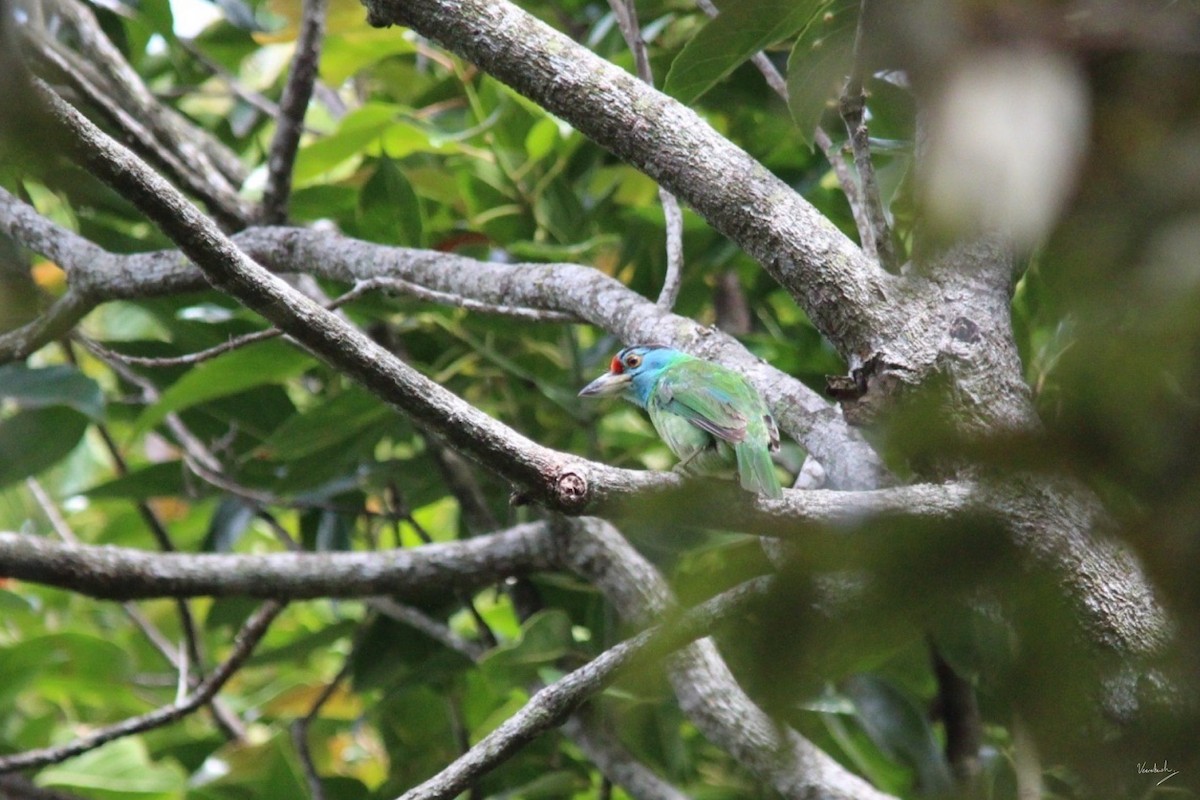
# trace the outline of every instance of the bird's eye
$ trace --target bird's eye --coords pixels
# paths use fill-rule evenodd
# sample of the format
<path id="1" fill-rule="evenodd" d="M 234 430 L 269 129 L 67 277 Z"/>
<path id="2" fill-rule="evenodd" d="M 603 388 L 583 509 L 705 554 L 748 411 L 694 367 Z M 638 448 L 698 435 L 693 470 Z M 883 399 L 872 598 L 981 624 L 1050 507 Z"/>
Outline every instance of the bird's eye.
<path id="1" fill-rule="evenodd" d="M 626 368 L 635 369 L 641 365 L 642 361 L 641 356 L 634 354 L 630 354 L 625 359 Z"/>

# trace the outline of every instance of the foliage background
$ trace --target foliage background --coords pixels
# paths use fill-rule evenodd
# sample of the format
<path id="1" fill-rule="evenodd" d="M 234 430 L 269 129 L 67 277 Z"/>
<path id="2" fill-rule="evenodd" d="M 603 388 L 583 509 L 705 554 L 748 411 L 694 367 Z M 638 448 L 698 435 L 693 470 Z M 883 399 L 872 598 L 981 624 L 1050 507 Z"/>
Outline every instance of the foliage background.
<path id="1" fill-rule="evenodd" d="M 445 482 L 435 440 L 333 370 L 279 340 L 250 345 L 195 366 L 126 367 L 153 385 L 154 397 L 78 343 L 63 340 L 0 372 L 0 529 L 48 535 L 55 506 L 83 542 L 154 548 L 147 517 L 158 519 L 179 551 L 252 553 L 410 547 L 480 534 Z M 1196 242 L 1200 154 L 1194 27 L 1180 39 L 1072 45 L 1091 103 L 1089 145 L 1060 216 L 1049 215 L 1014 292 L 1014 334 L 1046 433 L 1026 450 L 995 442 L 974 455 L 991 468 L 1054 461 L 1099 491 L 1183 623 L 1174 666 L 1194 664 L 1196 595 Z M 508 592 L 489 588 L 471 597 L 478 619 L 449 591 L 416 607 L 466 640 L 499 640 L 478 662 L 353 600 L 292 602 L 221 698 L 245 724 L 245 738 L 229 741 L 206 712 L 36 772 L 35 784 L 93 798 L 294 798 L 310 792 L 289 728 L 340 675 L 307 734 L 327 798 L 393 797 L 436 771 L 518 709 L 537 680 L 549 682 L 628 633 L 593 587 L 563 575 L 534 577 L 544 609 L 523 622 Z M 405 31 L 367 28 L 358 2 L 333 0 L 314 99 L 293 174 L 292 222 L 331 227 L 357 239 L 501 260 L 587 263 L 652 298 L 666 275 L 664 218 L 655 182 L 464 61 Z M 1005 669 L 1012 630 L 983 613 L 944 615 L 932 607 L 962 586 L 922 599 L 920 577 L 937 563 L 965 583 L 988 550 L 961 553 L 935 537 L 910 550 L 891 545 L 848 557 L 839 545 L 814 545 L 808 569 L 880 568 L 886 600 L 849 618 L 850 637 L 780 611 L 804 600 L 810 574 L 795 576 L 799 590 L 724 634 L 725 651 L 757 698 L 856 773 L 902 798 L 950 790 L 925 631 L 933 628 L 947 658 L 978 683 L 984 715 L 982 797 L 1015 797 L 1021 731 L 1011 712 L 1014 694 L 1068 726 L 1094 724 L 1070 683 L 1082 662 L 1049 588 L 1029 579 L 1021 608 L 1048 660 L 1032 673 Z M 400 295 L 372 293 L 345 305 L 346 317 L 447 389 L 544 445 L 618 466 L 665 470 L 673 459 L 633 407 L 589 404 L 574 395 L 621 343 L 591 326 L 493 316 Z M 43 746 L 171 701 L 176 673 L 121 606 L 14 579 L 0 588 L 0 748 L 10 753 Z M 231 88 L 277 100 L 300 23 L 297 4 L 223 2 L 223 16 L 187 42 L 176 35 L 170 4 L 149 1 L 91 8 L 102 28 L 158 98 L 222 140 L 247 166 L 246 197 L 261 191 L 274 120 Z M 744 63 L 697 99 L 676 60 L 706 20 L 689 2 L 647 0 L 637 5 L 654 72 L 714 126 L 802 194 L 850 237 L 858 236 L 850 209 L 826 158 L 808 145 L 812 123 L 842 124 L 817 90 L 800 86 L 790 108 Z M 753 259 L 684 208 L 685 273 L 675 312 L 731 331 L 756 354 L 816 389 L 850 367 Z M 658 670 L 627 676 L 593 705 L 595 714 L 634 754 L 691 797 L 769 797 L 772 793 L 683 719 Z M 85 318 L 82 334 L 127 357 L 183 356 L 264 327 L 261 318 L 213 291 L 106 303 Z M 50 158 L 0 162 L 0 184 L 57 223 L 118 254 L 173 247 L 126 202 L 83 170 Z M 1141 751 L 1103 726 L 1043 752 L 1045 796 L 1087 796 L 1089 781 L 1113 771 L 1151 797 L 1152 781 L 1133 782 L 1139 761 L 1197 765 L 1191 704 L 1181 701 L 1133 737 Z M 753 537 L 624 519 L 621 529 L 690 602 L 769 568 Z M 913 185 L 915 95 L 905 79 L 879 72 L 867 84 L 880 186 L 904 253 L 913 248 L 921 206 Z M 610 790 L 571 739 L 546 734 L 476 785 L 475 797 L 591 797 Z M 521 6 L 626 69 L 634 62 L 608 7 L 584 0 L 526 1 Z M 8 244 L 0 316 L 9 330 L 63 290 L 64 274 L 51 260 Z M 209 665 L 218 661 L 255 604 L 234 598 L 189 600 Z M 939 445 L 937 421 L 918 415 L 870 434 L 901 475 L 912 471 L 914 429 Z M 164 418 L 172 411 L 214 453 L 233 492 L 196 477 Z M 982 3 L 952 7 L 963 28 L 1009 18 L 1019 37 L 1053 6 L 1031 3 L 1009 13 Z M 476 470 L 486 509 L 500 527 L 540 518 L 537 508 L 511 505 L 507 482 Z M 182 638 L 177 603 L 153 599 L 136 607 L 172 643 Z M 910 25 L 925 25 L 950 7 L 906 5 Z M 1002 562 L 990 579 L 1009 589 L 1028 578 Z M 746 2 L 746 20 L 778 13 L 785 3 Z M 780 461 L 795 475 L 805 453 L 789 443 Z M 782 67 L 797 37 L 795 32 L 769 53 Z M 836 2 L 821 10 L 835 23 L 846 10 Z M 321 280 L 329 298 L 352 287 Z M 50 497 L 39 502 L 31 475 Z"/>

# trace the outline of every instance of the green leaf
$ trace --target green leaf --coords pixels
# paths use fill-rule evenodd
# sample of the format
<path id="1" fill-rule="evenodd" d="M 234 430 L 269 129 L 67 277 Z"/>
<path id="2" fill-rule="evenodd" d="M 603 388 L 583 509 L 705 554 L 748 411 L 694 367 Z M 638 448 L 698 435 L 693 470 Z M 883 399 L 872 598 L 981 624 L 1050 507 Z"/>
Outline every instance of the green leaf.
<path id="1" fill-rule="evenodd" d="M 74 367 L 65 365 L 34 369 L 19 363 L 0 366 L 0 398 L 10 398 L 23 408 L 42 408 L 50 406 L 68 406 L 96 421 L 102 419 L 104 412 L 104 399 L 99 385 Z"/>
<path id="2" fill-rule="evenodd" d="M 531 161 L 538 161 L 551 153 L 560 139 L 558 125 L 553 119 L 547 117 L 538 121 L 531 127 L 526 135 L 524 143 L 527 157 Z"/>
<path id="3" fill-rule="evenodd" d="M 287 461 L 304 457 L 343 443 L 374 423 L 394 413 L 388 406 L 364 390 L 353 387 L 302 413 L 285 420 L 258 449 L 255 455 L 265 458 Z"/>
<path id="4" fill-rule="evenodd" d="M 41 771 L 35 778 L 35 783 L 41 787 L 85 791 L 88 797 L 101 798 L 127 798 L 135 796 L 142 800 L 181 798 L 187 787 L 187 777 L 182 768 L 172 762 L 157 763 L 151 760 L 143 739 L 136 737 L 125 737 Z"/>
<path id="5" fill-rule="evenodd" d="M 814 133 L 830 100 L 839 96 L 853 65 L 853 45 L 859 4 L 848 0 L 825 1 L 796 41 L 789 56 L 787 71 L 788 105 L 799 134 L 811 148 Z"/>
<path id="6" fill-rule="evenodd" d="M 421 203 L 408 180 L 392 159 L 385 156 L 379 160 L 377 168 L 362 190 L 358 215 L 359 235 L 367 240 L 381 243 L 418 247 L 422 247 L 425 221 Z"/>
<path id="7" fill-rule="evenodd" d="M 149 465 L 136 469 L 127 474 L 87 489 L 83 493 L 94 499 L 123 499 L 144 500 L 157 497 L 168 497 L 184 495 L 186 491 L 203 491 L 204 484 L 189 487 L 184 481 L 184 467 L 181 461 L 168 461 Z"/>
<path id="8" fill-rule="evenodd" d="M 522 687 L 535 678 L 539 667 L 550 665 L 570 652 L 575 646 L 571 631 L 572 626 L 570 617 L 561 609 L 547 609 L 530 617 L 522 626 L 521 640 L 497 648 L 485 656 L 480 664 L 490 678 L 501 686 Z"/>
<path id="9" fill-rule="evenodd" d="M 82 438 L 89 424 L 89 418 L 70 407 L 59 405 L 20 411 L 0 422 L 0 475 L 0 487 L 37 474 L 57 463 L 71 452 Z"/>
<path id="10" fill-rule="evenodd" d="M 312 363 L 308 356 L 282 341 L 273 340 L 242 348 L 202 363 L 162 393 L 161 397 L 139 417 L 134 426 L 134 436 L 140 435 L 159 423 L 170 413 L 179 411 L 210 400 L 235 394 L 260 385 L 278 383 L 303 371 Z"/>
<path id="11" fill-rule="evenodd" d="M 723 4 L 720 15 L 703 27 L 683 48 L 673 62 L 665 82 L 664 91 L 686 104 L 693 102 L 755 53 L 794 34 L 807 24 L 829 0 L 730 0 Z"/>

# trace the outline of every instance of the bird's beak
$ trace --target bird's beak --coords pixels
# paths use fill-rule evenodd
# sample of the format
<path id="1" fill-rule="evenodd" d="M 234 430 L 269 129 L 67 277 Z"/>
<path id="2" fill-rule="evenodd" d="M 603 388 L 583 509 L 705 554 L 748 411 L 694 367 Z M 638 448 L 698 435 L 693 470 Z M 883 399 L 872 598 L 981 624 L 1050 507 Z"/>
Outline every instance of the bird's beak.
<path id="1" fill-rule="evenodd" d="M 631 383 L 632 379 L 628 373 L 616 374 L 609 372 L 602 375 L 584 387 L 578 394 L 582 397 L 592 397 L 618 394 L 625 390 Z"/>

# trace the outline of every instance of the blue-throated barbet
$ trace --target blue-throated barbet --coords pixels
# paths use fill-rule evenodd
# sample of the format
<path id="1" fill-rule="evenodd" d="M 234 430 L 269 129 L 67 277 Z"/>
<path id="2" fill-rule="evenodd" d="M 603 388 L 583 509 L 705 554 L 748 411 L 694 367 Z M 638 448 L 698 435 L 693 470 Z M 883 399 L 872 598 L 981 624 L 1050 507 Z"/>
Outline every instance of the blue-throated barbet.
<path id="1" fill-rule="evenodd" d="M 738 372 L 662 345 L 640 345 L 622 349 L 612 360 L 609 371 L 584 387 L 579 394 L 584 397 L 617 394 L 647 410 L 656 431 L 680 460 L 675 470 L 698 475 L 731 474 L 735 469 L 742 488 L 776 499 L 783 494 L 769 454 L 779 449 L 779 432 L 757 390 Z"/>

